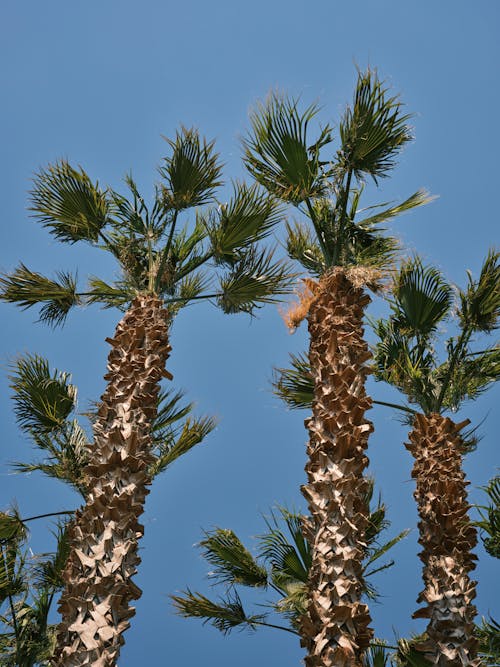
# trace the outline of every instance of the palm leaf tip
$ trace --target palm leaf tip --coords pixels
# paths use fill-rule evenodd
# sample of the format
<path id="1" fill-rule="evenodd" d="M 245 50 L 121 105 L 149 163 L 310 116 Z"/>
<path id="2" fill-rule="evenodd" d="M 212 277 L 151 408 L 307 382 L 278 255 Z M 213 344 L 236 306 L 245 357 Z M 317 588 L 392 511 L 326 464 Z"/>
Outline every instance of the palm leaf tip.
<path id="1" fill-rule="evenodd" d="M 321 165 L 319 158 L 320 149 L 332 140 L 329 126 L 323 129 L 311 146 L 307 135 L 310 123 L 318 113 L 317 107 L 312 105 L 300 113 L 297 100 L 292 100 L 273 92 L 265 104 L 259 104 L 250 117 L 251 131 L 243 141 L 245 165 L 254 178 L 277 197 L 287 202 L 298 204 L 307 198 L 320 195 L 324 188 L 321 177 Z"/>
<path id="2" fill-rule="evenodd" d="M 222 169 L 218 154 L 214 150 L 214 142 L 209 142 L 201 139 L 197 130 L 184 128 L 176 134 L 175 140 L 166 139 L 171 149 L 171 155 L 164 159 L 164 164 L 159 170 L 161 176 L 166 180 L 166 185 L 163 189 L 163 194 L 166 205 L 171 208 L 178 210 L 201 205 L 213 200 L 215 189 L 222 184 L 220 177 Z"/>
<path id="3" fill-rule="evenodd" d="M 66 272 L 57 272 L 57 281 L 48 278 L 27 268 L 24 264 L 20 263 L 13 273 L 0 275 L 0 299 L 17 305 L 23 309 L 27 309 L 36 305 L 43 304 L 40 310 L 40 320 L 54 326 L 62 325 L 66 318 L 71 307 L 80 304 L 80 298 L 76 290 L 76 277 Z"/>
<path id="4" fill-rule="evenodd" d="M 97 242 L 101 231 L 108 221 L 110 214 L 110 203 L 107 192 L 100 189 L 98 183 L 94 184 L 86 173 L 81 168 L 75 169 L 67 161 L 63 160 L 40 171 L 34 178 L 34 186 L 30 193 L 31 204 L 30 209 L 36 218 L 42 222 L 56 238 L 64 242 L 73 243 L 80 240 L 85 240 L 91 242 Z"/>

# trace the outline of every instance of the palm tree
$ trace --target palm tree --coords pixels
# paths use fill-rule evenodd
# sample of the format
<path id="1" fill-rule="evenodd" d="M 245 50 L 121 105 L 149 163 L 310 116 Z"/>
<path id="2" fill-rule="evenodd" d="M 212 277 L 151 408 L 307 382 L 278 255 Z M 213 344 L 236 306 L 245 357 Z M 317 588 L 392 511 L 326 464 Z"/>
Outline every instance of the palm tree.
<path id="1" fill-rule="evenodd" d="M 236 628 L 254 630 L 261 626 L 282 630 L 300 637 L 301 629 L 301 620 L 307 608 L 307 580 L 312 561 L 311 547 L 304 537 L 302 529 L 303 517 L 298 513 L 279 506 L 278 511 L 265 518 L 266 532 L 257 538 L 257 556 L 255 557 L 232 530 L 217 528 L 207 532 L 199 545 L 203 556 L 212 568 L 210 576 L 216 586 L 224 588 L 217 601 L 189 589 L 180 594 L 171 596 L 178 614 L 186 618 L 197 618 L 209 623 L 225 634 Z M 385 542 L 380 542 L 380 534 L 391 525 L 386 518 L 386 507 L 379 499 L 375 507 L 370 511 L 363 562 L 363 576 L 367 578 L 394 565 L 393 559 L 379 566 L 378 560 L 407 535 L 409 531 L 405 531 Z M 277 600 L 259 605 L 270 611 L 249 614 L 245 611 L 239 591 L 243 587 L 257 589 L 277 595 Z M 377 599 L 377 589 L 365 580 L 363 594 L 370 599 Z M 369 481 L 367 502 L 373 500 L 373 480 Z"/>
<path id="2" fill-rule="evenodd" d="M 37 519 L 74 514 L 74 510 L 56 511 L 22 519 L 15 507 L 6 513 L 0 513 L 0 538 L 3 559 L 0 563 L 0 604 L 7 604 L 7 613 L 0 616 L 6 631 L 0 635 L 1 658 L 0 665 L 28 667 L 40 664 L 48 665 L 55 646 L 57 626 L 48 624 L 48 619 L 55 595 L 64 588 L 63 574 L 70 551 L 69 535 L 68 531 L 70 523 L 58 524 L 55 532 L 57 547 L 54 556 L 34 555 L 25 548 L 29 523 Z M 28 463 L 13 463 L 14 471 L 31 473 L 37 471 L 63 482 L 71 487 L 85 498 L 87 489 L 84 475 L 88 459 L 89 442 L 87 432 L 76 413 L 78 392 L 67 372 L 51 371 L 47 360 L 37 355 L 25 355 L 15 362 L 10 377 L 17 423 L 44 458 Z M 152 425 L 152 452 L 154 459 L 149 471 L 151 480 L 168 468 L 173 462 L 203 440 L 216 424 L 213 418 L 191 416 L 192 404 L 181 405 L 182 392 L 161 391 L 157 415 Z M 83 415 L 95 419 L 95 409 Z"/>
<path id="3" fill-rule="evenodd" d="M 244 140 L 246 166 L 255 179 L 277 198 L 298 208 L 305 221 L 287 223 L 287 249 L 291 258 L 298 261 L 308 274 L 299 306 L 288 315 L 292 329 L 307 317 L 310 339 L 309 359 L 314 379 L 314 398 L 311 418 L 305 422 L 309 432 L 307 482 L 302 489 L 311 513 L 303 528 L 313 551 L 309 580 L 309 605 L 302 619 L 301 634 L 307 653 L 307 667 L 358 665 L 372 638 L 368 606 L 360 600 L 363 588 L 362 564 L 369 513 L 364 500 L 368 483 L 363 475 L 368 462 L 365 452 L 372 425 L 364 416 L 372 403 L 365 390 L 370 353 L 363 337 L 363 314 L 370 300 L 366 287 L 376 290 L 384 273 L 397 253 L 397 241 L 384 235 L 382 224 L 403 212 L 430 201 L 421 189 L 402 203 L 360 216 L 359 204 L 366 176 L 375 182 L 388 175 L 399 152 L 410 139 L 409 116 L 401 114 L 401 101 L 392 96 L 371 70 L 358 74 L 353 105 L 347 108 L 339 124 L 340 145 L 336 153 L 323 155 L 333 136 L 328 125 L 311 140 L 310 129 L 318 110 L 314 105 L 300 113 L 298 102 L 274 93 L 251 117 L 252 130 Z"/>
<path id="4" fill-rule="evenodd" d="M 406 447 L 415 458 L 412 474 L 416 481 L 415 497 L 420 518 L 419 529 L 424 588 L 418 599 L 424 605 L 413 616 L 429 619 L 425 638 L 414 644 L 433 665 L 479 665 L 473 621 L 477 610 L 473 604 L 476 583 L 469 576 L 475 565 L 476 531 L 468 517 L 467 484 L 462 467 L 462 457 L 477 441 L 473 433 L 463 430 L 470 423 L 467 418 L 458 423 L 445 414 L 451 410 L 454 414 L 465 400 L 474 399 L 500 376 L 500 350 L 498 346 L 473 349 L 474 336 L 492 333 L 500 323 L 500 254 L 490 250 L 477 281 L 469 274 L 467 288 L 458 292 L 458 334 L 447 339 L 444 360 L 440 361 L 436 348 L 439 325 L 454 313 L 454 290 L 437 269 L 424 266 L 418 258 L 408 259 L 395 278 L 391 300 L 391 316 L 376 323 L 376 330 L 380 339 L 375 351 L 376 377 L 397 387 L 418 410 L 405 406 L 412 427 Z"/>
<path id="5" fill-rule="evenodd" d="M 106 250 L 117 260 L 121 275 L 112 285 L 92 276 L 87 290 L 79 293 L 75 276 L 61 271 L 54 281 L 20 264 L 14 272 L 1 278 L 1 298 L 27 308 L 41 304 L 40 318 L 53 325 L 62 324 L 72 306 L 95 303 L 126 310 L 112 338 L 107 339 L 111 347 L 108 360 L 107 384 L 93 426 L 94 436 L 84 473 L 86 505 L 78 514 L 71 535 L 72 549 L 65 575 L 66 586 L 58 605 L 62 616 L 54 665 L 115 665 L 125 631 L 134 612 L 130 601 L 139 597 L 140 591 L 131 579 L 138 564 L 138 540 L 144 531 L 137 518 L 142 514 L 153 461 L 151 428 L 156 416 L 161 377 L 172 377 L 164 367 L 170 352 L 169 327 L 179 309 L 196 300 L 211 299 L 227 313 L 248 312 L 287 291 L 287 268 L 273 262 L 272 252 L 256 248 L 256 242 L 266 237 L 281 215 L 275 203 L 257 188 L 235 183 L 230 201 L 214 205 L 216 189 L 220 184 L 221 166 L 213 144 L 202 140 L 196 131 L 183 128 L 169 144 L 170 151 L 159 170 L 161 181 L 156 188 L 152 207 L 147 206 L 131 176 L 126 177 L 130 198 L 99 186 L 80 168 L 74 168 L 64 160 L 38 172 L 31 195 L 31 211 L 58 240 L 72 244 L 83 241 Z M 181 217 L 189 208 L 209 206 L 196 212 L 195 220 L 180 225 Z"/>

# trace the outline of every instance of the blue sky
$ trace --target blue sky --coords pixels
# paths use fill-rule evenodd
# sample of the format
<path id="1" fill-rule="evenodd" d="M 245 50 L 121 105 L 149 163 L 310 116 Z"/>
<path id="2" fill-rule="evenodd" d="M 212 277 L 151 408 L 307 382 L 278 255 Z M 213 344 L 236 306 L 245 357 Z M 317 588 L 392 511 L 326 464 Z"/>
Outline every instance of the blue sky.
<path id="1" fill-rule="evenodd" d="M 28 217 L 26 195 L 33 171 L 62 156 L 82 165 L 94 179 L 117 188 L 130 169 L 146 195 L 152 191 L 156 166 L 167 148 L 160 135 L 172 136 L 180 124 L 197 126 L 206 137 L 215 139 L 226 166 L 225 179 L 242 178 L 240 139 L 248 126 L 248 111 L 274 87 L 321 105 L 321 120 L 335 122 L 352 95 L 357 67 L 373 66 L 401 96 L 413 118 L 415 141 L 404 152 L 391 178 L 382 183 L 378 201 L 403 199 L 421 186 L 440 196 L 433 204 L 397 220 L 394 227 L 410 251 L 417 250 L 459 284 L 464 282 L 466 268 L 476 273 L 489 246 L 499 243 L 498 218 L 493 201 L 499 175 L 498 82 L 500 6 L 495 0 L 411 3 L 405 0 L 360 0 L 356 2 L 277 0 L 186 2 L 92 0 L 88 2 L 4 0 L 0 9 L 1 154 L 2 222 L 0 229 L 0 270 L 11 270 L 19 260 L 43 274 L 60 268 L 112 277 L 114 267 L 98 250 L 60 245 Z M 276 308 L 266 307 L 257 319 L 224 316 L 206 304 L 184 310 L 173 325 L 171 369 L 176 387 L 185 388 L 200 412 L 219 416 L 219 426 L 204 445 L 174 465 L 153 487 L 144 517 L 146 535 L 141 545 L 143 562 L 137 582 L 144 589 L 119 665 L 171 663 L 250 666 L 261 660 L 276 667 L 300 663 L 302 652 L 292 636 L 267 630 L 223 638 L 216 630 L 173 616 L 167 595 L 187 586 L 208 592 L 207 568 L 192 545 L 200 540 L 202 528 L 231 527 L 246 541 L 263 530 L 260 514 L 278 502 L 303 508 L 299 487 L 304 480 L 305 443 L 304 414 L 285 411 L 269 390 L 272 367 L 286 365 L 288 353 L 306 347 L 305 328 L 290 337 Z M 71 372 L 80 392 L 80 409 L 103 392 L 107 347 L 104 338 L 111 335 L 120 314 L 91 308 L 71 314 L 65 329 L 53 331 L 34 321 L 37 315 L 3 304 L 0 355 L 1 469 L 1 508 L 16 498 L 24 515 L 72 508 L 79 500 L 60 484 L 34 475 L 25 478 L 8 474 L 8 461 L 28 459 L 31 450 L 13 423 L 7 379 L 8 365 L 18 354 L 29 351 L 47 356 L 53 366 Z M 376 429 L 370 444 L 371 469 L 388 505 L 393 532 L 414 527 L 411 536 L 393 552 L 398 564 L 377 580 L 384 597 L 372 609 L 377 635 L 392 640 L 394 631 L 403 636 L 424 626 L 410 619 L 421 586 L 410 475 L 411 458 L 404 448 L 405 430 L 390 412 L 379 407 L 371 412 Z M 497 467 L 498 388 L 461 412 L 476 423 L 485 417 L 479 449 L 465 460 L 473 500 L 483 499 L 477 487 L 487 482 Z M 480 550 L 478 610 L 500 615 L 493 585 L 495 563 Z M 33 529 L 33 549 L 50 549 L 46 526 Z M 369 384 L 374 397 L 389 400 L 396 395 L 381 385 Z"/>

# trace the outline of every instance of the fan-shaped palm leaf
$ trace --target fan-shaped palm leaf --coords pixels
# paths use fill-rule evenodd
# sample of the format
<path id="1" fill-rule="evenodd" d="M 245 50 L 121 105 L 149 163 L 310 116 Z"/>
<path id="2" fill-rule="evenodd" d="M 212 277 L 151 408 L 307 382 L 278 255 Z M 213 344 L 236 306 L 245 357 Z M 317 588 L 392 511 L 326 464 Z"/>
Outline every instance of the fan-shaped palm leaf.
<path id="1" fill-rule="evenodd" d="M 272 251 L 258 251 L 251 249 L 239 259 L 228 273 L 220 278 L 220 296 L 216 299 L 219 305 L 225 313 L 247 312 L 251 313 L 254 308 L 265 303 L 271 303 L 276 301 L 279 295 L 290 293 L 294 277 L 286 263 L 272 262 L 273 255 Z"/>
<path id="2" fill-rule="evenodd" d="M 489 333 L 498 328 L 500 316 L 500 253 L 490 250 L 482 266 L 478 281 L 474 281 L 470 272 L 468 272 L 468 288 L 464 291 L 460 291 L 460 307 L 458 313 L 462 328 L 467 328 L 471 330 Z"/>
<path id="3" fill-rule="evenodd" d="M 402 267 L 393 285 L 393 293 L 395 301 L 394 309 L 396 314 L 396 322 L 401 332 L 411 335 L 427 335 L 436 329 L 437 325 L 448 315 L 452 304 L 453 294 L 452 288 L 445 280 L 442 274 L 433 267 L 424 267 L 419 257 L 408 260 Z"/>
<path id="4" fill-rule="evenodd" d="M 268 574 L 265 568 L 259 565 L 255 559 L 232 530 L 218 528 L 212 531 L 205 532 L 205 537 L 200 543 L 203 557 L 216 569 L 210 575 L 216 582 L 231 585 L 240 584 L 252 587 L 268 587 Z"/>
<path id="5" fill-rule="evenodd" d="M 279 199 L 296 204 L 321 194 L 324 190 L 319 158 L 319 152 L 322 147 L 331 141 L 330 127 L 323 128 L 312 147 L 307 136 L 309 125 L 319 110 L 313 104 L 300 114 L 298 107 L 298 101 L 273 93 L 264 104 L 260 104 L 249 118 L 253 129 L 243 141 L 245 151 L 244 160 L 247 168 L 254 178 Z"/>
<path id="6" fill-rule="evenodd" d="M 57 272 L 58 282 L 30 270 L 21 262 L 12 274 L 4 274 L 0 276 L 0 299 L 13 303 L 24 309 L 44 303 L 40 310 L 40 320 L 54 326 L 63 324 L 71 307 L 80 303 L 80 298 L 76 291 L 76 278 L 69 273 L 63 272 Z"/>
<path id="7" fill-rule="evenodd" d="M 198 206 L 213 200 L 215 190 L 221 183 L 220 178 L 222 167 L 218 155 L 214 150 L 214 142 L 202 141 L 196 129 L 188 129 L 183 127 L 180 132 L 177 132 L 174 140 L 166 139 L 172 150 L 172 154 L 164 159 L 164 165 L 159 169 L 161 176 L 166 180 L 166 186 L 163 191 L 165 201 L 168 206 L 178 211 L 189 207 Z"/>
<path id="8" fill-rule="evenodd" d="M 411 116 L 401 114 L 401 104 L 396 97 L 388 97 L 387 91 L 377 77 L 376 73 L 368 69 L 364 72 L 359 71 L 353 105 L 346 110 L 339 127 L 341 142 L 341 149 L 339 153 L 339 165 L 344 173 L 353 172 L 358 179 L 369 174 L 375 181 L 379 178 L 387 176 L 387 172 L 394 167 L 396 156 L 411 137 L 407 123 Z"/>
<path id="9" fill-rule="evenodd" d="M 70 374 L 63 372 L 55 371 L 51 374 L 48 361 L 40 356 L 28 354 L 18 360 L 13 366 L 13 372 L 10 376 L 11 387 L 14 392 L 14 411 L 18 425 L 25 431 L 35 430 L 39 433 L 45 433 L 62 428 L 71 412 L 76 408 L 77 392 L 76 387 L 70 383 Z"/>
<path id="10" fill-rule="evenodd" d="M 67 161 L 63 160 L 42 170 L 35 176 L 33 188 L 31 192 L 31 203 L 30 210 L 34 212 L 34 216 L 46 226 L 55 237 L 64 242 L 73 243 L 80 240 L 92 242 L 97 242 L 101 231 L 110 219 L 110 202 L 107 191 L 100 190 L 98 183 L 93 184 L 89 177 L 81 168 L 75 170 Z"/>

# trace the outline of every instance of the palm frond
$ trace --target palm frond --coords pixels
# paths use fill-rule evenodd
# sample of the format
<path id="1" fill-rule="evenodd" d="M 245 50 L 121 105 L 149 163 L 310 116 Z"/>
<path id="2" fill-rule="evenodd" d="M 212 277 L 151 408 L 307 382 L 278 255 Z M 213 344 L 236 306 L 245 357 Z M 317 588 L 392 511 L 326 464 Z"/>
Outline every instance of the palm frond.
<path id="1" fill-rule="evenodd" d="M 318 277 L 324 273 L 327 268 L 322 250 L 315 237 L 307 227 L 296 221 L 293 225 L 286 223 L 287 237 L 287 251 L 289 256 L 293 259 L 297 261 L 308 271 L 314 276 Z"/>
<path id="2" fill-rule="evenodd" d="M 10 386 L 13 391 L 14 411 L 18 425 L 25 431 L 34 430 L 45 433 L 62 428 L 71 413 L 75 408 L 77 397 L 77 388 L 69 382 L 71 377 L 68 373 L 55 370 L 51 374 L 48 361 L 41 356 L 28 354 L 18 359 L 12 367 L 14 372 L 9 376 Z"/>
<path id="3" fill-rule="evenodd" d="M 310 409 L 313 401 L 314 385 L 310 364 L 306 354 L 295 355 L 291 354 L 290 359 L 291 367 L 286 369 L 282 368 L 278 368 L 274 370 L 272 385 L 275 394 L 281 398 L 291 409 Z"/>
<path id="4" fill-rule="evenodd" d="M 361 228 L 369 231 L 378 226 L 393 219 L 403 213 L 420 206 L 425 205 L 433 201 L 436 197 L 430 195 L 425 189 L 420 189 L 408 198 L 399 204 L 386 208 L 382 211 L 364 218 L 360 220 L 356 220 L 356 225 Z"/>
<path id="5" fill-rule="evenodd" d="M 378 178 L 387 176 L 390 169 L 394 167 L 396 157 L 406 143 L 411 140 L 410 128 L 407 123 L 411 115 L 401 115 L 401 103 L 397 97 L 389 97 L 387 90 L 379 80 L 375 72 L 368 69 L 364 72 L 359 71 L 353 105 L 346 110 L 339 127 L 341 146 L 338 157 L 339 166 L 342 173 L 352 172 L 360 179 L 369 174 L 376 182 Z"/>
<path id="6" fill-rule="evenodd" d="M 16 304 L 24 310 L 36 305 L 44 304 L 40 310 L 40 320 L 54 326 L 63 324 L 71 307 L 80 304 L 80 299 L 76 289 L 76 277 L 66 272 L 57 272 L 58 282 L 30 270 L 21 262 L 13 273 L 0 275 L 0 299 Z"/>
<path id="7" fill-rule="evenodd" d="M 281 217 L 281 212 L 277 201 L 265 193 L 256 185 L 248 186 L 242 183 L 234 183 L 232 196 L 228 203 L 219 205 L 217 216 L 207 230 L 211 240 L 212 248 L 216 261 L 233 263 L 235 256 L 235 252 L 263 239 L 268 236 L 272 229 L 279 221 Z"/>
<path id="8" fill-rule="evenodd" d="M 110 285 L 104 281 L 95 276 L 91 276 L 88 281 L 89 283 L 89 293 L 87 299 L 88 303 L 98 303 L 102 304 L 104 308 L 118 308 L 123 310 L 131 301 L 137 293 L 125 282 L 117 283 Z"/>
<path id="9" fill-rule="evenodd" d="M 153 477 L 162 472 L 177 459 L 202 442 L 207 435 L 216 427 L 217 421 L 212 417 L 202 417 L 200 418 L 188 418 L 179 436 L 176 440 L 168 437 L 161 443 L 157 445 L 156 452 L 157 458 L 150 468 L 150 475 Z"/>
<path id="10" fill-rule="evenodd" d="M 268 587 L 268 571 L 258 563 L 232 530 L 217 528 L 211 531 L 205 532 L 205 537 L 200 543 L 203 557 L 216 569 L 209 574 L 216 582 L 226 584 L 231 586 L 239 584 L 251 587 Z"/>
<path id="11" fill-rule="evenodd" d="M 280 300 L 280 296 L 290 293 L 294 277 L 285 262 L 273 262 L 273 252 L 266 250 L 259 251 L 253 248 L 246 252 L 234 265 L 231 271 L 222 276 L 220 280 L 220 295 L 217 300 L 218 304 L 225 313 L 247 312 L 251 314 L 254 308 L 266 303 L 272 303 Z"/>
<path id="12" fill-rule="evenodd" d="M 84 240 L 93 243 L 97 242 L 101 231 L 109 220 L 110 212 L 110 203 L 107 191 L 100 189 L 98 183 L 93 183 L 81 167 L 77 169 L 73 168 L 67 161 L 63 160 L 40 171 L 34 178 L 34 186 L 30 193 L 31 203 L 30 210 L 34 212 L 34 216 L 57 238 L 62 241 L 73 243 L 80 240 Z"/>
<path id="13" fill-rule="evenodd" d="M 500 315 L 500 253 L 493 250 L 490 250 L 482 266 L 479 278 L 476 282 L 468 271 L 468 286 L 466 290 L 459 293 L 460 305 L 458 312 L 461 325 L 463 329 L 469 328 L 473 331 L 489 333 L 498 328 Z"/>
<path id="14" fill-rule="evenodd" d="M 403 264 L 394 282 L 393 293 L 395 301 L 393 308 L 395 315 L 395 320 L 400 331 L 408 335 L 424 336 L 433 332 L 441 321 L 448 316 L 452 305 L 453 297 L 453 289 L 446 281 L 440 271 L 434 267 L 424 266 L 418 257 L 414 257 Z"/>
<path id="15" fill-rule="evenodd" d="M 415 647 L 415 643 L 416 637 L 409 640 L 405 639 L 398 639 L 398 650 L 396 656 L 396 664 L 402 667 L 431 667 L 431 663 L 424 658 L 421 652 L 418 651 Z"/>
<path id="16" fill-rule="evenodd" d="M 323 187 L 319 153 L 321 148 L 332 140 L 329 126 L 323 129 L 314 143 L 310 145 L 308 134 L 309 125 L 318 113 L 317 107 L 313 104 L 300 113 L 297 102 L 273 92 L 264 104 L 259 104 L 250 117 L 252 130 L 243 141 L 244 151 L 244 161 L 248 170 L 257 181 L 278 198 L 294 204 L 298 204 L 308 198 L 316 197 L 323 192 Z"/>
<path id="17" fill-rule="evenodd" d="M 12 463 L 15 471 L 22 473 L 29 473 L 38 471 L 48 476 L 70 484 L 85 498 L 86 492 L 86 485 L 83 471 L 88 462 L 89 448 L 89 443 L 85 432 L 77 420 L 71 420 L 60 432 L 46 433 L 31 433 L 33 442 L 38 449 L 45 453 L 45 458 L 41 461 L 31 463 L 17 462 Z"/>
<path id="18" fill-rule="evenodd" d="M 0 512 L 0 541 L 5 542 L 20 543 L 26 539 L 27 531 L 26 527 L 21 518 L 18 508 L 13 504 L 8 512 Z"/>
<path id="19" fill-rule="evenodd" d="M 475 629 L 475 635 L 479 642 L 478 651 L 483 660 L 488 667 L 498 667 L 500 664 L 500 624 L 495 619 L 491 618 L 487 620 L 483 617 L 480 627 L 477 625 Z"/>
<path id="20" fill-rule="evenodd" d="M 70 552 L 71 545 L 68 532 L 71 520 L 65 523 L 60 523 L 57 527 L 54 535 L 57 541 L 56 546 L 56 551 L 47 558 L 48 553 L 37 557 L 37 561 L 34 568 L 33 575 L 35 584 L 38 588 L 49 590 L 53 592 L 60 590 L 64 587 L 65 583 L 62 575 L 64 571 Z"/>
<path id="21" fill-rule="evenodd" d="M 482 531 L 482 541 L 487 552 L 493 557 L 500 558 L 500 476 L 497 475 L 489 481 L 488 485 L 483 488 L 489 499 L 491 501 L 488 506 L 477 506 L 481 515 L 481 520 L 473 523 Z"/>
<path id="22" fill-rule="evenodd" d="M 214 150 L 214 143 L 201 140 L 197 130 L 184 128 L 177 132 L 174 140 L 166 139 L 172 151 L 171 155 L 165 158 L 163 166 L 158 170 L 167 183 L 163 190 L 164 201 L 166 206 L 179 211 L 183 209 L 204 204 L 213 200 L 215 189 L 221 185 L 220 177 L 222 168 L 218 155 Z"/>
<path id="23" fill-rule="evenodd" d="M 185 395 L 183 391 L 176 391 L 161 389 L 158 398 L 158 404 L 157 413 L 152 425 L 151 432 L 152 437 L 155 443 L 160 443 L 173 432 L 178 422 L 189 415 L 193 407 L 193 403 L 180 404 Z"/>
<path id="24" fill-rule="evenodd" d="M 473 356 L 464 356 L 454 365 L 443 400 L 443 406 L 455 410 L 466 399 L 473 400 L 486 390 L 491 384 L 500 378 L 500 347 L 493 347 Z M 450 361 L 449 360 L 437 369 L 436 374 L 440 377 L 447 377 Z"/>
<path id="25" fill-rule="evenodd" d="M 224 634 L 228 634 L 232 630 L 237 627 L 254 630 L 256 625 L 263 621 L 266 615 L 247 616 L 238 595 L 234 590 L 227 598 L 221 598 L 218 603 L 211 600 L 199 593 L 193 592 L 188 589 L 180 596 L 171 596 L 177 614 L 186 618 L 198 618 L 203 619 L 203 623 L 209 623 L 215 627 Z"/>
<path id="26" fill-rule="evenodd" d="M 285 524 L 289 537 L 283 531 L 275 514 L 271 512 L 271 518 L 265 520 L 269 531 L 258 537 L 259 543 L 259 556 L 271 565 L 273 576 L 277 573 L 283 585 L 283 579 L 297 581 L 303 583 L 307 583 L 309 570 L 311 566 L 312 558 L 310 546 L 304 537 L 301 515 L 282 507 L 278 508 L 280 519 Z"/>
<path id="27" fill-rule="evenodd" d="M 372 645 L 362 656 L 362 663 L 363 667 L 386 667 L 389 658 L 388 653 L 388 648 L 384 647 L 381 643 L 377 643 L 376 645 Z"/>
<path id="28" fill-rule="evenodd" d="M 382 545 L 371 550 L 372 551 L 364 566 L 364 576 L 370 576 L 381 569 L 385 569 L 395 563 L 392 560 L 390 565 L 385 564 L 382 568 L 378 568 L 375 570 L 368 570 L 368 566 L 372 565 L 377 560 L 383 556 L 398 543 L 408 536 L 412 529 L 405 529 L 396 536 Z"/>

